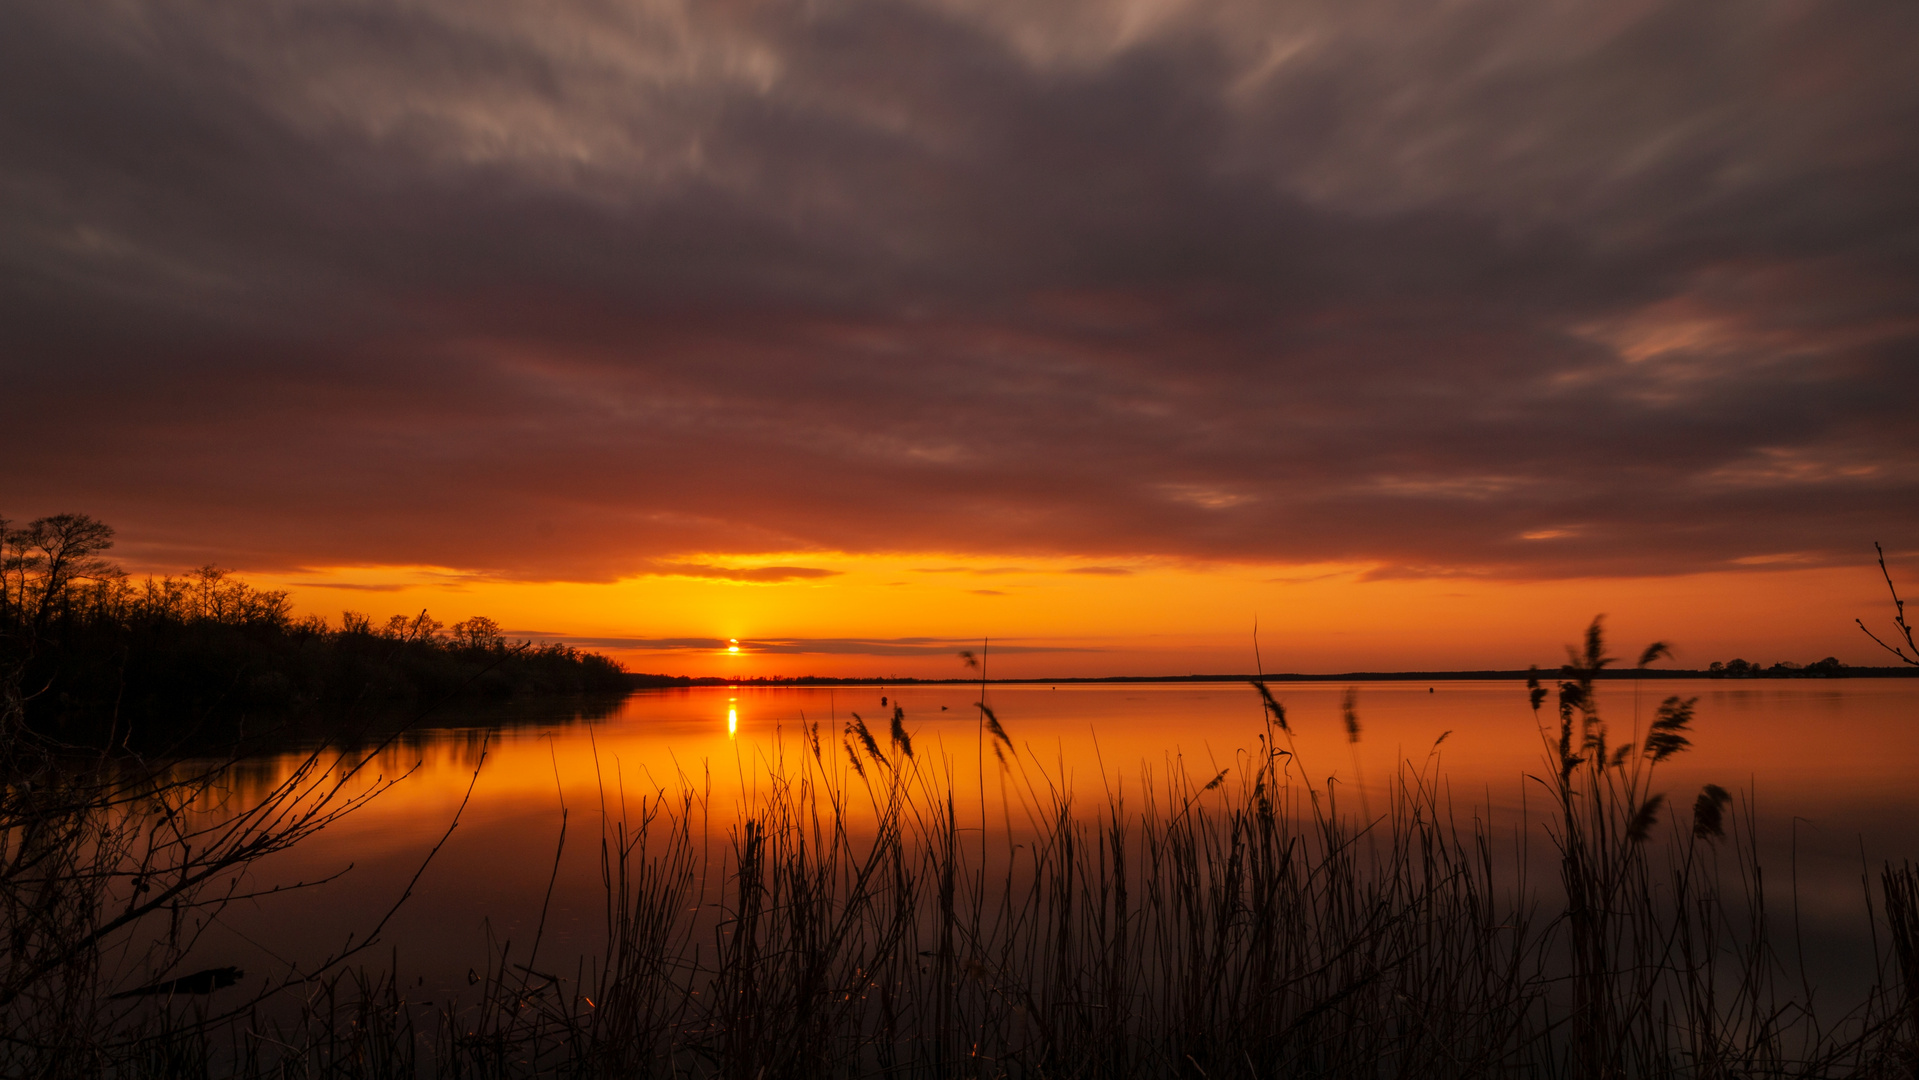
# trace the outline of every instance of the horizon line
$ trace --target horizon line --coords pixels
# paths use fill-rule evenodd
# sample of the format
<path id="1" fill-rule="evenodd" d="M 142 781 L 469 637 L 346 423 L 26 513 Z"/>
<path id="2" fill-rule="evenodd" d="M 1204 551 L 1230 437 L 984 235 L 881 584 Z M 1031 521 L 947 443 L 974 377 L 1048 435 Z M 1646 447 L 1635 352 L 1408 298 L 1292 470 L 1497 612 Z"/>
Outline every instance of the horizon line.
<path id="1" fill-rule="evenodd" d="M 1363 681 L 1499 681 L 1559 678 L 1560 669 L 1479 669 L 1416 671 L 1360 671 L 1328 674 L 1298 673 L 1184 674 L 995 678 L 942 678 L 859 676 L 693 676 L 627 672 L 627 677 L 637 690 L 682 686 L 732 686 L 752 684 L 809 685 L 1015 685 L 1052 684 L 1314 682 Z M 1697 678 L 1720 680 L 1886 677 L 1919 677 L 1919 667 L 1841 666 L 1836 673 L 1790 669 L 1773 675 L 1762 669 L 1753 674 L 1729 675 L 1704 669 L 1610 669 L 1591 674 L 1601 680 Z"/>

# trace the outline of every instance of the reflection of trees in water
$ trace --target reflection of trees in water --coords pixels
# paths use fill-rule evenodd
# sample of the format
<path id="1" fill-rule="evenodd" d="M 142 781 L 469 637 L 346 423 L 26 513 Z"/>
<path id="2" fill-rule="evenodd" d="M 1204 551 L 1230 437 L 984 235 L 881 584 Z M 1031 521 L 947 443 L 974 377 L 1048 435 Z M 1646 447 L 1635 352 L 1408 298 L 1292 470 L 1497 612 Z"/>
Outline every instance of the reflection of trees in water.
<path id="1" fill-rule="evenodd" d="M 601 859 L 608 947 L 583 965 L 541 953 L 526 935 L 474 959 L 474 984 L 458 1002 L 417 1000 L 388 973 L 328 981 L 278 1033 L 262 1072 L 283 1055 L 294 1074 L 327 1075 L 356 1060 L 393 1060 L 426 1046 L 418 1032 L 442 1032 L 424 1069 L 503 1075 L 525 1061 L 570 1074 L 851 1075 L 885 1072 L 985 1075 L 1470 1076 L 1779 1075 L 1754 1066 L 1783 1061 L 1806 1075 L 1873 1074 L 1903 1039 L 1900 988 L 1886 984 L 1866 1009 L 1809 1027 L 1765 931 L 1742 917 L 1757 908 L 1757 870 L 1745 862 L 1747 811 L 1716 796 L 1653 813 L 1646 784 L 1614 783 L 1681 750 L 1691 717 L 1673 701 L 1640 747 L 1606 747 L 1588 677 L 1601 656 L 1597 639 L 1559 685 L 1562 741 L 1546 744 L 1546 783 L 1582 818 L 1558 835 L 1584 889 L 1524 891 L 1491 854 L 1509 838 L 1473 813 L 1455 814 L 1435 762 L 1398 771 L 1381 814 L 1363 833 L 1340 789 L 1306 783 L 1293 736 L 1301 721 L 1271 694 L 1259 747 L 1189 777 L 1182 761 L 1097 795 L 1047 767 L 1022 741 L 1018 718 L 981 711 L 980 730 L 1006 752 L 984 764 L 1005 779 L 1008 804 L 975 817 L 954 795 L 974 782 L 951 774 L 904 725 L 801 725 L 802 750 L 763 758 L 736 820 L 708 796 L 671 790 L 625 801 L 609 817 L 575 813 L 568 856 L 584 845 Z M 389 779 L 419 761 L 447 770 L 477 763 L 502 724 L 407 730 L 313 758 L 316 779 L 337 763 Z M 274 796 L 297 752 L 223 763 L 205 796 L 216 820 Z M 114 986 L 238 995 L 216 968 Z M 1887 873 L 1890 922 L 1917 934 L 1911 874 Z M 572 710 L 522 720 L 527 731 L 589 719 Z M 121 1007 L 167 1008 L 157 990 Z M 1355 700 L 1342 740 L 1362 737 Z"/>
<path id="2" fill-rule="evenodd" d="M 169 1037 L 197 1037 L 294 987 L 308 988 L 374 941 L 392 910 L 335 952 L 264 976 L 210 1005 L 201 996 L 234 989 L 246 975 L 235 967 L 183 972 L 181 965 L 229 905 L 267 898 L 299 883 L 258 883 L 247 872 L 263 859 L 291 849 L 331 827 L 392 785 L 382 763 L 396 758 L 395 744 L 233 760 L 154 763 L 124 752 L 87 754 L 35 734 L 24 724 L 17 679 L 0 680 L 0 1034 L 0 1075 L 60 1077 L 114 1074 L 149 1055 L 158 1024 Z"/>
<path id="3" fill-rule="evenodd" d="M 214 762 L 203 760 L 181 766 L 188 770 L 204 770 L 216 763 L 222 771 L 219 783 L 207 788 L 200 807 L 231 811 L 268 797 L 315 752 L 326 751 L 348 762 L 366 761 L 363 783 L 375 776 L 391 779 L 423 766 L 429 771 L 463 776 L 479 768 L 489 737 L 501 732 L 537 728 L 565 729 L 606 719 L 618 710 L 623 697 L 609 695 L 548 702 L 460 708 L 446 719 L 458 719 L 459 726 L 423 727 L 396 713 L 348 722 L 343 718 L 308 717 L 242 757 Z M 346 737 L 318 741 L 299 738 L 301 728 L 330 727 L 346 732 Z"/>
<path id="4" fill-rule="evenodd" d="M 1657 816 L 1643 770 L 1680 752 L 1691 717 L 1669 702 L 1642 746 L 1607 747 L 1588 676 L 1601 658 L 1596 639 L 1560 683 L 1562 741 L 1545 744 L 1546 785 L 1577 820 L 1554 825 L 1553 850 L 1571 889 L 1527 887 L 1525 867 L 1495 867 L 1493 849 L 1518 839 L 1455 807 L 1434 757 L 1398 769 L 1379 817 L 1353 818 L 1338 789 L 1309 783 L 1285 705 L 1273 694 L 1260 747 L 1188 775 L 1184 759 L 1089 799 L 1020 742 L 1017 721 L 980 728 L 1009 752 L 986 766 L 1005 779 L 1008 802 L 997 819 L 956 808 L 954 787 L 971 786 L 906 737 L 859 723 L 803 726 L 804 751 L 762 763 L 741 817 L 717 824 L 698 792 L 672 790 L 621 803 L 617 814 L 574 817 L 601 861 L 606 949 L 578 966 L 522 937 L 476 962 L 466 998 L 417 1003 L 389 977 L 342 990 L 345 1012 L 311 1011 L 284 1051 L 320 1073 L 342 1043 L 367 1057 L 389 1054 L 427 1024 L 447 1033 L 430 1068 L 466 1074 L 810 1076 L 1237 1076 L 1569 1078 L 1898 1075 L 1916 998 L 1887 980 L 1859 1010 L 1814 1015 L 1763 917 L 1758 868 L 1746 860 L 1751 818 L 1716 792 Z M 1886 870 L 1887 922 L 1919 941 L 1913 874 Z M 1884 977 L 1919 973 L 1919 953 L 1887 955 Z"/>

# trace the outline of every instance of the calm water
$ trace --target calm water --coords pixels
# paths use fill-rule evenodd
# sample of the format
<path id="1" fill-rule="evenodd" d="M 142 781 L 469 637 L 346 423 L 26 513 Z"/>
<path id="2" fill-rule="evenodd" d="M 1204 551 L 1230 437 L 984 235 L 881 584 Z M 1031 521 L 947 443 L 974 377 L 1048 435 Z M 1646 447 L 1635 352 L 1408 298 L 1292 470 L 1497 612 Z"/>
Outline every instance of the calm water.
<path id="1" fill-rule="evenodd" d="M 716 842 L 767 787 L 769 771 L 806 752 L 800 729 L 817 722 L 836 769 L 850 777 L 836 732 L 857 712 L 883 741 L 891 704 L 903 705 L 917 758 L 948 763 L 962 820 L 978 820 L 982 792 L 994 827 L 1049 786 L 1072 792 L 1081 806 L 1103 807 L 1112 793 L 1136 800 L 1144 779 L 1183 769 L 1202 783 L 1223 769 L 1237 770 L 1265 729 L 1254 692 L 1238 684 L 990 687 L 988 698 L 1021 754 L 1006 770 L 989 755 L 982 780 L 976 690 L 960 687 L 676 690 L 637 693 L 600 719 L 565 712 L 509 724 L 429 729 L 381 755 L 380 772 L 406 778 L 319 836 L 256 867 L 255 885 L 308 881 L 347 871 L 330 884 L 230 908 L 197 948 L 197 959 L 263 972 L 293 961 L 308 965 L 366 931 L 397 900 L 472 788 L 458 826 L 382 935 L 376 958 L 431 986 L 460 987 L 489 948 L 511 939 L 520 958 L 539 934 L 541 966 L 570 972 L 579 955 L 596 951 L 603 910 L 597 846 L 603 819 L 648 798 L 692 787 Z M 1605 683 L 1599 697 L 1617 743 L 1669 693 L 1699 697 L 1693 751 L 1662 767 L 1658 786 L 1684 807 L 1704 782 L 1716 782 L 1754 800 L 1770 883 L 1795 881 L 1807 951 L 1821 969 L 1857 965 L 1865 958 L 1861 867 L 1919 855 L 1919 680 Z M 1339 715 L 1343 684 L 1277 684 L 1296 731 L 1296 760 L 1316 784 L 1330 780 L 1344 810 L 1357 811 L 1361 792 L 1377 807 L 1399 767 L 1442 777 L 1460 819 L 1480 816 L 1537 834 L 1543 791 L 1524 776 L 1541 771 L 1545 752 L 1522 686 L 1508 682 L 1393 683 L 1360 684 L 1361 741 L 1349 744 Z M 252 798 L 301 760 L 293 752 L 249 767 L 235 797 Z"/>

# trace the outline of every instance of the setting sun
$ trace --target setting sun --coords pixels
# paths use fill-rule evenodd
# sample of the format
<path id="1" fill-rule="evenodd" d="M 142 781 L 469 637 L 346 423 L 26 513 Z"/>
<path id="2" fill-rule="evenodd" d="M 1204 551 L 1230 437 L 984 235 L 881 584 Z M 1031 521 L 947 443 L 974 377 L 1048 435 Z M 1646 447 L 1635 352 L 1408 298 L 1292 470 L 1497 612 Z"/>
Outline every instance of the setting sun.
<path id="1" fill-rule="evenodd" d="M 1736 1074 L 1882 1080 L 1919 1057 L 1919 641 L 1903 600 L 1919 593 L 1919 1 L 545 0 L 6 0 L 0 26 L 0 1033 L 0 1076 L 582 1075 L 1315 1080 L 1699 1080 Z"/>

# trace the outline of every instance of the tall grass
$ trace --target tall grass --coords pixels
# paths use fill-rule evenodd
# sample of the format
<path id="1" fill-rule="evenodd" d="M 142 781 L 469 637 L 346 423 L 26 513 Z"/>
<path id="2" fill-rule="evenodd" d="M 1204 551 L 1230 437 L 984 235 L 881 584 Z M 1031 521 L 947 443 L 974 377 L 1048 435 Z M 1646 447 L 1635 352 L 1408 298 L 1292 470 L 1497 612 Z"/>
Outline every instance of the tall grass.
<path id="1" fill-rule="evenodd" d="M 574 963 L 543 954 L 540 940 L 502 944 L 475 973 L 474 994 L 456 1003 L 416 1003 L 391 973 L 313 981 L 294 1010 L 260 1010 L 225 1026 L 200 1022 L 198 999 L 158 1000 L 131 1030 L 112 1069 L 126 1075 L 372 1076 L 1065 1077 L 1682 1077 L 1911 1076 L 1919 1059 L 1919 875 L 1889 866 L 1860 909 L 1884 947 L 1874 987 L 1839 1014 L 1821 1013 L 1775 951 L 1751 810 L 1712 786 L 1676 807 L 1656 787 L 1660 765 L 1686 747 L 1690 703 L 1669 698 L 1644 732 L 1612 732 L 1591 695 L 1591 676 L 1609 661 L 1596 626 L 1552 687 L 1536 687 L 1535 709 L 1556 695 L 1557 716 L 1542 717 L 1543 846 L 1455 808 L 1432 756 L 1399 764 L 1380 807 L 1350 807 L 1301 760 L 1284 704 L 1260 684 L 1266 719 L 1257 747 L 1222 772 L 1191 775 L 1178 764 L 1092 798 L 1068 789 L 1014 744 L 1018 721 L 981 710 L 982 738 L 999 748 L 1007 812 L 983 831 L 956 806 L 975 783 L 913 743 L 899 713 L 889 734 L 855 720 L 840 730 L 805 727 L 800 746 L 767 764 L 761 795 L 718 829 L 696 792 L 608 793 L 598 815 L 605 948 Z"/>

